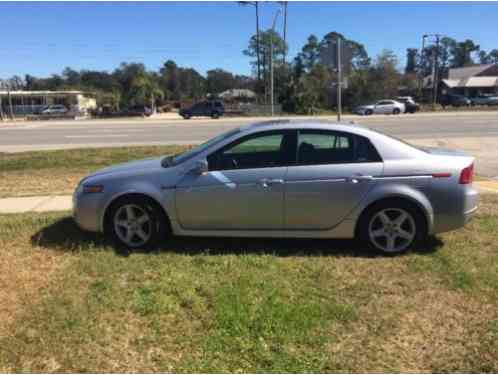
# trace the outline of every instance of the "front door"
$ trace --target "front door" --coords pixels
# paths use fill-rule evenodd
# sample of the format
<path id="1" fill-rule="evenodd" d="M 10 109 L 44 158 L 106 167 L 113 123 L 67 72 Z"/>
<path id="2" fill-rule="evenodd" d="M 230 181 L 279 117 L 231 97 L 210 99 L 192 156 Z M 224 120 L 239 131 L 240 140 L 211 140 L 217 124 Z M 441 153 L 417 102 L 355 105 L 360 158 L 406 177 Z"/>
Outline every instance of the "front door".
<path id="1" fill-rule="evenodd" d="M 285 194 L 285 228 L 289 230 L 322 230 L 331 228 L 340 223 L 360 202 L 367 192 L 372 188 L 375 181 L 372 177 L 381 175 L 383 170 L 383 164 L 377 152 L 366 138 L 347 133 L 319 130 L 299 130 L 297 144 L 297 160 L 295 166 L 290 166 L 287 174 Z"/>
<path id="2" fill-rule="evenodd" d="M 208 156 L 209 172 L 202 175 L 187 174 L 177 187 L 176 196 L 177 213 L 180 225 L 185 229 L 200 230 L 283 230 L 283 206 L 284 182 L 287 171 L 286 150 L 286 137 L 284 131 L 270 131 L 248 136 L 234 142 Z"/>

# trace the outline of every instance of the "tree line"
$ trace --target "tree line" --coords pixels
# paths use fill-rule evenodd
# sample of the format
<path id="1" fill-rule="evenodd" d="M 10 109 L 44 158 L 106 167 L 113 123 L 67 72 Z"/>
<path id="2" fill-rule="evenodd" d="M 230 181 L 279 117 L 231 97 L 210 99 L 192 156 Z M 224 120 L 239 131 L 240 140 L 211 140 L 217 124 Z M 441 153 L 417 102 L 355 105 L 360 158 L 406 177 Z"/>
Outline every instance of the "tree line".
<path id="1" fill-rule="evenodd" d="M 275 98 L 285 111 L 295 113 L 313 113 L 323 110 L 334 110 L 337 101 L 336 90 L 337 73 L 326 62 L 323 52 L 339 38 L 348 46 L 351 56 L 351 68 L 347 70 L 347 78 L 343 93 L 343 105 L 350 108 L 369 101 L 396 96 L 401 89 L 416 95 L 420 77 L 431 74 L 436 52 L 438 57 L 438 76 L 444 78 L 450 68 L 466 66 L 478 63 L 498 64 L 498 48 L 487 52 L 472 40 L 458 41 L 448 37 L 442 37 L 439 44 L 430 44 L 422 51 L 415 48 L 408 48 L 406 54 L 406 66 L 401 70 L 398 58 L 391 50 L 385 50 L 373 58 L 369 56 L 364 45 L 335 31 L 326 34 L 321 38 L 311 34 L 294 59 L 286 59 L 288 48 L 286 41 L 276 30 L 268 29 L 251 36 L 247 47 L 241 52 L 249 58 L 253 73 L 251 76 L 237 74 L 218 68 L 207 71 L 205 76 L 192 68 L 179 66 L 172 60 L 166 60 L 159 70 L 149 70 L 141 63 L 123 63 L 111 72 L 104 71 L 64 69 L 62 73 L 43 78 L 27 75 L 23 77 L 16 76 L 0 82 L 0 86 L 7 86 L 12 90 L 80 90 L 96 93 L 98 105 L 108 105 L 117 110 L 139 105 L 161 105 L 165 103 L 195 101 L 211 96 L 215 96 L 228 89 L 248 89 L 256 91 L 259 103 L 269 103 L 270 63 L 274 66 Z"/>

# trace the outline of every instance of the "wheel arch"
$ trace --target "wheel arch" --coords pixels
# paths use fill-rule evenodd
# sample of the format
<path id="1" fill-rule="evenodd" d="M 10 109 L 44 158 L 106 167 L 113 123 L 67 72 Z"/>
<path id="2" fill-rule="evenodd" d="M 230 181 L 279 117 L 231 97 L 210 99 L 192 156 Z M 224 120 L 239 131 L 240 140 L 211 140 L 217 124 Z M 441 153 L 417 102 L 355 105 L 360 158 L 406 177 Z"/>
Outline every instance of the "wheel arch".
<path id="1" fill-rule="evenodd" d="M 140 198 L 148 200 L 151 204 L 157 208 L 164 216 L 168 230 L 171 230 L 171 221 L 167 211 L 159 202 L 156 198 L 149 194 L 141 192 L 135 191 L 126 191 L 112 197 L 107 203 L 102 212 L 100 222 L 100 227 L 102 232 L 106 232 L 106 225 L 108 221 L 109 217 L 108 216 L 110 212 L 113 205 L 117 202 L 123 199 L 130 198 Z"/>
<path id="2" fill-rule="evenodd" d="M 376 197 L 369 200 L 362 205 L 361 209 L 357 210 L 357 214 L 355 224 L 354 235 L 357 236 L 360 226 L 360 224 L 363 218 L 373 206 L 386 202 L 393 201 L 398 201 L 405 202 L 409 204 L 420 213 L 425 220 L 425 229 L 428 234 L 432 233 L 433 227 L 433 213 L 432 206 L 427 198 L 421 193 L 417 191 L 410 191 L 410 194 L 398 192 L 376 196 Z"/>

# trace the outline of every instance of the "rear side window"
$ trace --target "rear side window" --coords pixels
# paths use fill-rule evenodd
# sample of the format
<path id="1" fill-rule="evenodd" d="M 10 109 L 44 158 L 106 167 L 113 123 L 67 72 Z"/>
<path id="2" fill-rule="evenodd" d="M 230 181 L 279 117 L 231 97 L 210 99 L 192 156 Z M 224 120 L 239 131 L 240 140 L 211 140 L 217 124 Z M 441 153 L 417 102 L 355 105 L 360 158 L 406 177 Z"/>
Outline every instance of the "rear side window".
<path id="1" fill-rule="evenodd" d="M 357 163 L 374 162 L 381 162 L 382 160 L 379 154 L 375 148 L 372 144 L 369 139 L 361 136 L 355 136 L 356 142 L 356 152 L 355 154 Z"/>
<path id="2" fill-rule="evenodd" d="M 367 138 L 346 133 L 323 131 L 307 131 L 305 130 L 298 133 L 297 148 L 296 157 L 298 165 L 342 164 L 349 163 L 355 163 L 378 162 L 382 160 L 371 143 Z"/>

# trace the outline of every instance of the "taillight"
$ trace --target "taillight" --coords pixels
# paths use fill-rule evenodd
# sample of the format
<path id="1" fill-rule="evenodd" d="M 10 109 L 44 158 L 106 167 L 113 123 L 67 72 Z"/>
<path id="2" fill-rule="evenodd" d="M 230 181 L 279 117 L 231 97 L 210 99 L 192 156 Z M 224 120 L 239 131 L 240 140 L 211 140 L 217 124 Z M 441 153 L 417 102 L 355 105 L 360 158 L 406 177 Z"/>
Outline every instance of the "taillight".
<path id="1" fill-rule="evenodd" d="M 459 183 L 462 184 L 468 184 L 472 183 L 473 179 L 474 169 L 474 165 L 472 162 L 472 164 L 462 170 L 460 176 Z"/>

